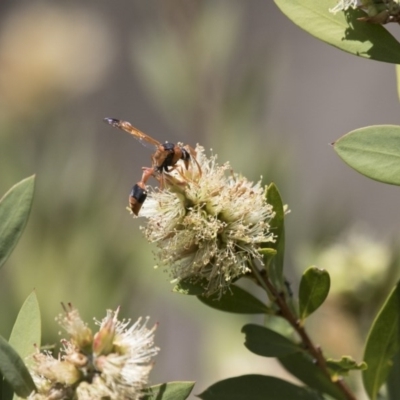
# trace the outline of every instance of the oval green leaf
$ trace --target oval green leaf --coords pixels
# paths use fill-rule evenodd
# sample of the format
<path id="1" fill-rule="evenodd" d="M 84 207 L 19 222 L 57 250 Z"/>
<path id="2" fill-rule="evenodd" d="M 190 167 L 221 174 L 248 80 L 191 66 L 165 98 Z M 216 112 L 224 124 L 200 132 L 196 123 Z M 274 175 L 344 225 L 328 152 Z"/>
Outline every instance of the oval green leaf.
<path id="1" fill-rule="evenodd" d="M 400 382 L 399 378 L 400 374 L 400 351 L 398 351 L 394 357 L 393 360 L 393 365 L 391 369 L 387 380 L 386 383 L 388 395 L 388 400 L 396 400 L 400 399 Z"/>
<path id="2" fill-rule="evenodd" d="M 316 394 L 305 388 L 294 385 L 286 381 L 271 376 L 257 375 L 244 375 L 220 381 L 211 386 L 198 396 L 200 398 L 204 400 L 239 400 L 243 399 L 250 400 L 287 400 L 291 399 L 302 400 L 316 400 Z"/>
<path id="3" fill-rule="evenodd" d="M 36 388 L 32 378 L 28 370 L 23 361 L 16 351 L 10 346 L 4 338 L 0 336 L 0 370 L 4 377 L 17 395 L 21 397 L 26 398 L 32 391 L 36 390 Z"/>
<path id="4" fill-rule="evenodd" d="M 266 314 L 270 312 L 269 308 L 258 299 L 243 289 L 235 285 L 231 285 L 228 291 L 221 295 L 217 294 L 208 297 L 202 296 L 198 296 L 199 300 L 210 307 L 222 311 L 243 314 Z"/>
<path id="5" fill-rule="evenodd" d="M 338 155 L 351 167 L 362 174 L 370 178 L 378 181 L 395 185 L 400 185 L 400 126 L 388 125 L 382 125 L 380 126 L 371 126 L 355 130 L 345 135 L 334 143 L 334 148 Z"/>
<path id="6" fill-rule="evenodd" d="M 265 247 L 270 248 L 277 250 L 278 255 L 283 252 L 281 246 L 284 245 L 284 220 L 285 216 L 284 209 L 284 205 L 279 191 L 277 187 L 273 182 L 267 187 L 266 198 L 267 202 L 272 206 L 275 214 L 269 223 L 270 227 L 270 231 L 273 232 L 276 237 L 275 242 L 268 242 Z"/>
<path id="7" fill-rule="evenodd" d="M 284 209 L 284 205 L 278 189 L 274 183 L 271 183 L 267 189 L 266 197 L 267 201 L 273 208 L 275 214 L 274 218 L 270 222 L 270 231 L 273 232 L 276 237 L 276 242 L 267 244 L 268 247 L 276 250 L 277 254 L 273 258 L 269 268 L 269 277 L 278 288 L 283 289 L 284 287 L 283 280 L 284 282 L 283 273 L 284 256 L 285 246 L 285 237 L 284 220 L 285 216 Z"/>
<path id="8" fill-rule="evenodd" d="M 2 266 L 9 256 L 17 243 L 26 225 L 31 207 L 34 190 L 34 176 L 31 176 L 14 185 L 3 197 L 0 201 L 0 267 Z"/>
<path id="9" fill-rule="evenodd" d="M 268 203 L 272 205 L 275 216 L 270 222 L 270 231 L 276 235 L 276 239 L 275 243 L 268 243 L 268 247 L 276 250 L 277 254 L 272 256 L 270 249 L 265 253 L 263 259 L 267 270 L 269 278 L 275 287 L 281 292 L 293 314 L 297 316 L 298 310 L 293 298 L 289 282 L 285 279 L 283 271 L 284 265 L 285 241 L 285 206 L 279 191 L 275 184 L 271 183 L 267 188 L 266 197 Z"/>
<path id="10" fill-rule="evenodd" d="M 35 352 L 35 345 L 40 349 L 41 335 L 41 318 L 39 306 L 35 291 L 33 291 L 25 301 L 19 312 L 18 316 L 11 333 L 9 343 L 18 353 L 21 358 L 29 365 L 29 361 L 26 358 Z"/>
<path id="11" fill-rule="evenodd" d="M 314 267 L 310 267 L 304 272 L 300 282 L 299 293 L 299 300 L 300 318 L 303 320 L 320 307 L 325 300 L 329 292 L 330 286 L 330 277 L 327 271 L 325 270 Z"/>
<path id="12" fill-rule="evenodd" d="M 194 386 L 195 382 L 186 381 L 188 382 L 170 382 L 152 386 L 144 389 L 144 396 L 140 398 L 143 400 L 185 400 L 190 394 Z"/>
<path id="13" fill-rule="evenodd" d="M 374 321 L 367 338 L 364 356 L 364 360 L 369 367 L 362 374 L 365 389 L 371 400 L 376 400 L 380 387 L 385 383 L 393 364 L 393 356 L 400 350 L 399 341 L 399 326 L 400 320 L 399 316 L 400 310 L 400 285 L 398 283 L 389 296 Z"/>
<path id="14" fill-rule="evenodd" d="M 300 352 L 279 358 L 279 361 L 287 371 L 310 387 L 320 392 L 325 393 L 337 400 L 347 400 L 347 396 L 326 376 L 307 354 Z"/>
<path id="15" fill-rule="evenodd" d="M 242 328 L 242 332 L 245 334 L 245 346 L 252 352 L 258 355 L 266 357 L 281 357 L 301 351 L 299 346 L 285 337 L 274 331 L 263 326 L 252 324 L 247 324 Z"/>
<path id="16" fill-rule="evenodd" d="M 2 375 L 0 371 L 0 399 L 3 400 L 13 400 L 14 396 L 14 393 L 10 385 L 4 380 Z M 18 399 L 18 398 L 15 394 L 16 400 Z"/>
<path id="17" fill-rule="evenodd" d="M 358 21 L 358 18 L 367 16 L 363 11 L 350 9 L 345 12 L 339 12 L 334 15 L 328 11 L 337 4 L 337 0 L 275 0 L 276 4 L 287 17 L 298 26 L 317 38 L 329 44 L 354 55 L 362 57 L 396 64 L 400 64 L 400 43 L 381 25 Z"/>

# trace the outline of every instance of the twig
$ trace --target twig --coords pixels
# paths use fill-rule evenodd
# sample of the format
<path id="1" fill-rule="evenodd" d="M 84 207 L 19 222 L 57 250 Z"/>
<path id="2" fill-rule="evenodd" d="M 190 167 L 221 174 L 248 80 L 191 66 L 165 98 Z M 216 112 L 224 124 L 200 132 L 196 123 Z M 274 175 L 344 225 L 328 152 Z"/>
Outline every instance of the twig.
<path id="1" fill-rule="evenodd" d="M 305 330 L 304 326 L 300 322 L 289 307 L 283 294 L 278 291 L 269 279 L 268 274 L 261 274 L 257 267 L 252 263 L 252 269 L 257 281 L 269 294 L 273 296 L 272 300 L 279 308 L 281 316 L 286 319 L 299 335 L 305 349 L 313 358 L 316 362 L 316 364 L 320 369 L 329 379 L 333 383 L 341 390 L 348 400 L 357 400 L 355 396 L 341 379 L 333 380 L 329 372 L 326 361 L 323 355 L 321 348 L 313 343 L 311 339 Z"/>

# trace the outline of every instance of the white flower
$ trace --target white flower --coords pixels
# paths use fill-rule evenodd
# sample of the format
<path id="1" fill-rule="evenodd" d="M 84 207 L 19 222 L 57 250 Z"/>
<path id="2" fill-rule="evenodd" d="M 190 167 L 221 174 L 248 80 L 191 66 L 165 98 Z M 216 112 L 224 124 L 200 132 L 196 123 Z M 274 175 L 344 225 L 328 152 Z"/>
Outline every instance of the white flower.
<path id="1" fill-rule="evenodd" d="M 340 0 L 335 7 L 329 9 L 330 12 L 335 14 L 340 11 L 345 11 L 351 8 L 355 9 L 360 8 L 368 15 L 357 19 L 361 21 L 379 24 L 385 24 L 391 22 L 400 22 L 400 9 L 399 0 L 387 0 L 383 1 L 379 0 Z"/>
<path id="2" fill-rule="evenodd" d="M 97 368 L 102 372 L 101 376 L 107 387 L 109 387 L 113 393 L 121 395 L 114 398 L 137 398 L 128 396 L 135 394 L 140 394 L 140 392 L 147 382 L 149 373 L 153 366 L 151 358 L 157 354 L 159 349 L 153 346 L 153 337 L 156 326 L 149 330 L 146 326 L 148 320 L 141 326 L 141 318 L 129 328 L 130 320 L 117 321 L 117 313 L 109 311 L 107 316 L 100 324 L 100 332 L 105 329 L 112 319 L 114 323 L 113 329 L 115 332 L 113 341 L 114 351 L 108 354 L 98 357 L 95 363 Z"/>
<path id="3" fill-rule="evenodd" d="M 349 9 L 349 8 L 353 8 L 353 9 L 357 8 L 358 4 L 358 0 L 340 0 L 335 7 L 329 9 L 329 12 L 335 14 L 340 11 L 345 11 Z"/>
<path id="4" fill-rule="evenodd" d="M 115 311 L 108 311 L 106 317 L 100 322 L 96 322 L 101 327 L 95 335 L 90 334 L 91 340 L 89 344 L 85 339 L 89 337 L 87 325 L 80 319 L 78 311 L 70 307 L 66 312 L 65 317 L 59 318 L 61 324 L 71 336 L 69 340 L 62 340 L 63 346 L 60 356 L 56 359 L 48 353 L 37 352 L 33 357 L 32 376 L 39 391 L 29 396 L 30 400 L 70 399 L 85 400 L 101 400 L 106 398 L 110 400 L 137 400 L 143 395 L 142 391 L 148 380 L 148 376 L 153 365 L 151 359 L 160 350 L 154 346 L 153 338 L 156 326 L 150 329 L 146 327 L 148 319 L 141 325 L 141 319 L 129 327 L 131 320 L 117 320 L 119 310 Z M 85 346 L 80 347 L 79 343 Z"/>
<path id="5" fill-rule="evenodd" d="M 78 347 L 83 348 L 92 343 L 93 337 L 92 332 L 88 326 L 80 317 L 78 310 L 73 308 L 69 303 L 68 308 L 63 305 L 65 312 L 64 314 L 60 314 L 56 319 L 60 326 L 63 327 L 70 336 L 73 343 Z"/>
<path id="6" fill-rule="evenodd" d="M 196 146 L 196 160 L 192 160 L 187 170 L 181 161 L 174 170 L 160 177 L 161 189 L 151 189 L 139 215 L 149 219 L 143 232 L 148 240 L 157 244 L 158 248 L 157 255 L 163 265 L 170 267 L 171 275 L 174 280 L 189 280 L 195 282 L 206 282 L 204 294 L 223 293 L 232 281 L 250 271 L 249 262 L 253 259 L 261 260 L 258 250 L 264 243 L 274 241 L 274 236 L 269 230 L 269 222 L 273 215 L 272 206 L 266 202 L 265 191 L 260 182 L 254 184 L 231 170 L 229 164 L 218 165 L 215 155 L 207 159 L 202 146 Z"/>

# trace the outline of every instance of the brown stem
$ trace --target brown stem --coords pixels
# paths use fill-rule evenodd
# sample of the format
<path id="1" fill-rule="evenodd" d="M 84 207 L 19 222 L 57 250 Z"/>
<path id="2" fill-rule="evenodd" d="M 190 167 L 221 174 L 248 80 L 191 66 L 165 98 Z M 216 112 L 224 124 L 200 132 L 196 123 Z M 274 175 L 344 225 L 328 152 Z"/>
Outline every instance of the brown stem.
<path id="1" fill-rule="evenodd" d="M 283 294 L 279 292 L 269 279 L 267 274 L 261 274 L 258 270 L 256 266 L 253 266 L 254 275 L 263 288 L 268 290 L 267 291 L 275 298 L 273 299 L 281 312 L 281 316 L 287 320 L 299 335 L 302 341 L 304 347 L 316 362 L 316 364 L 320 369 L 329 379 L 333 383 L 341 390 L 348 400 L 357 400 L 353 393 L 352 393 L 343 380 L 333 380 L 330 374 L 322 351 L 320 347 L 314 344 L 304 328 L 304 327 L 290 309 Z"/>

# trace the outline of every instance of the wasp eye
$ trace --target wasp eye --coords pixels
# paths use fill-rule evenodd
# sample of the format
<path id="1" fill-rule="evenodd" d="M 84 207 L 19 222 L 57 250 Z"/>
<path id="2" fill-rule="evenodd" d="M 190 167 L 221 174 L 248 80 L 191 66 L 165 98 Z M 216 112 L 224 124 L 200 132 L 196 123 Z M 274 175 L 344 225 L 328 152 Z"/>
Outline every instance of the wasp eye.
<path id="1" fill-rule="evenodd" d="M 175 144 L 168 142 L 166 142 L 163 144 L 162 145 L 165 151 L 172 152 L 174 152 L 175 146 Z"/>

